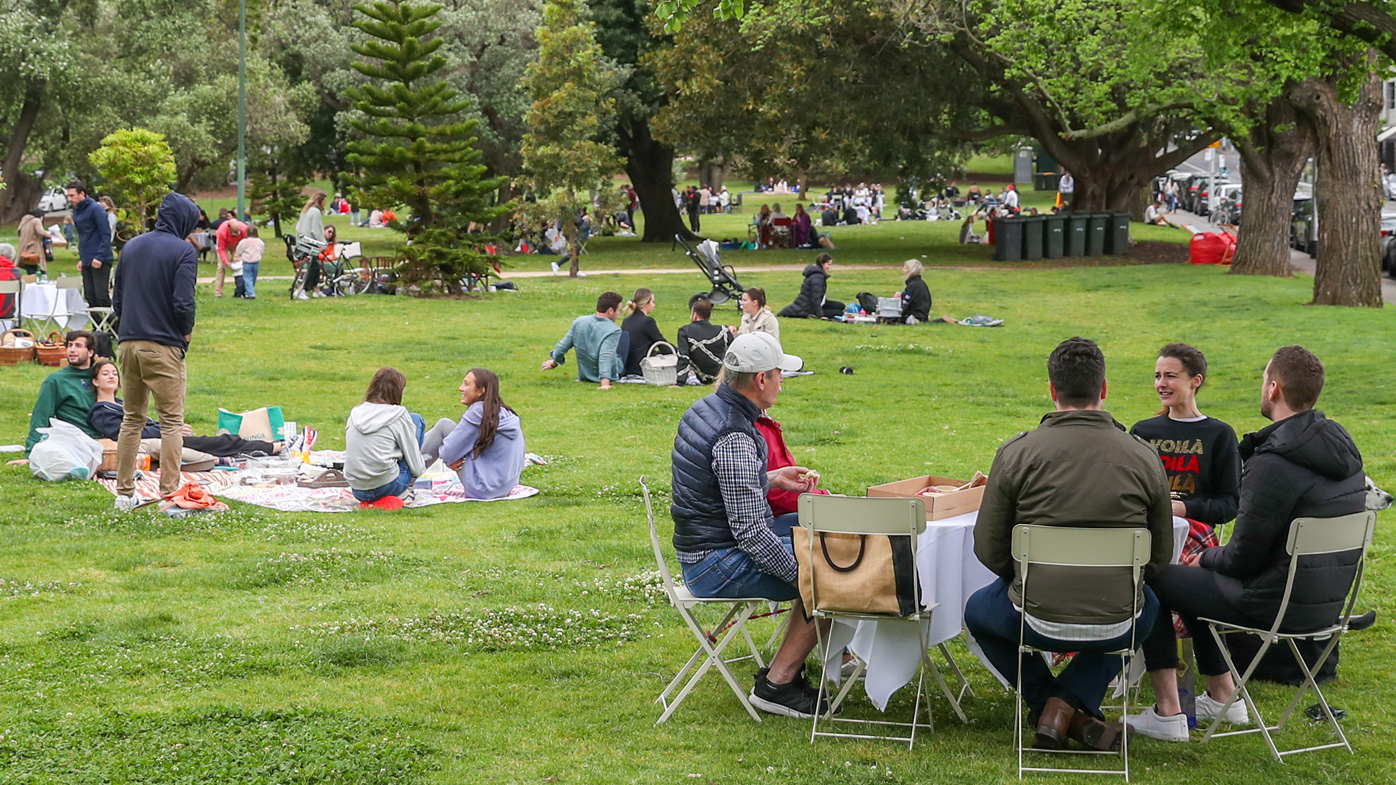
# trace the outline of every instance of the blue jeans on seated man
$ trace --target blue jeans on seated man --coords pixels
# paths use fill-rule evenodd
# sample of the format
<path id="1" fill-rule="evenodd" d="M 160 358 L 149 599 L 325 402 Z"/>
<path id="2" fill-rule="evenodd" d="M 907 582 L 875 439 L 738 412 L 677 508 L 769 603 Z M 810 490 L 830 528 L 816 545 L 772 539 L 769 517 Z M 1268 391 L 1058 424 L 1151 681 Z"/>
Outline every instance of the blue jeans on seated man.
<path id="1" fill-rule="evenodd" d="M 1069 664 L 1055 678 L 1042 657 L 1034 653 L 1021 654 L 1023 698 L 1033 717 L 1039 715 L 1048 699 L 1055 697 L 1062 699 L 1078 711 L 1085 711 L 1099 719 L 1104 719 L 1099 708 L 1110 683 L 1120 671 L 1121 663 L 1119 655 L 1103 653 L 1126 648 L 1131 640 L 1129 631 L 1114 639 L 1099 641 L 1074 641 L 1053 639 L 1037 633 L 1030 625 L 1023 628 L 1023 642 L 1027 645 L 1055 652 L 1078 652 Z M 992 584 L 974 593 L 965 607 L 964 624 L 981 647 L 991 664 L 1011 685 L 1014 681 L 1019 660 L 1018 648 L 1021 614 L 1008 597 L 1009 582 L 1000 577 Z M 1136 623 L 1135 645 L 1141 645 L 1153 626 L 1160 603 L 1147 585 L 1143 590 L 1144 605 Z"/>
<path id="2" fill-rule="evenodd" d="M 389 496 L 399 496 L 412 486 L 415 479 L 411 473 L 406 459 L 399 459 L 399 476 L 394 480 L 382 486 L 366 491 L 351 489 L 353 495 L 359 502 L 374 502 Z M 415 426 L 416 439 L 419 449 L 423 441 L 425 433 L 425 422 L 423 417 L 415 412 L 410 414 Z"/>
<path id="3" fill-rule="evenodd" d="M 756 597 L 777 601 L 790 601 L 800 596 L 797 587 L 773 575 L 761 571 L 747 553 L 736 546 L 709 552 L 701 562 L 681 564 L 684 581 L 689 590 L 697 597 L 722 598 L 743 598 Z M 793 555 L 790 528 L 798 519 L 797 513 L 775 517 L 772 526 L 785 549 Z"/>

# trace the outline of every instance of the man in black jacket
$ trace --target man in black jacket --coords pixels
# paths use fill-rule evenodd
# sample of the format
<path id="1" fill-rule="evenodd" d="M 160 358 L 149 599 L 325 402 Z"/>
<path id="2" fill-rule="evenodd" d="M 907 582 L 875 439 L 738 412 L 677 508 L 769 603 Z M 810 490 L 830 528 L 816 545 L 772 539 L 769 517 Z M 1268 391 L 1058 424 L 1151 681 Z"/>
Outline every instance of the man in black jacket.
<path id="1" fill-rule="evenodd" d="M 1268 629 L 1279 609 L 1289 567 L 1286 545 L 1292 520 L 1302 517 L 1335 517 L 1363 511 L 1365 504 L 1365 476 L 1358 448 L 1343 427 L 1313 409 L 1324 384 L 1324 369 L 1318 358 L 1301 346 L 1286 346 L 1275 352 L 1263 375 L 1261 413 L 1274 424 L 1241 439 L 1240 452 L 1244 462 L 1238 511 L 1231 540 L 1224 546 L 1206 550 L 1182 564 L 1165 568 L 1149 581 L 1164 609 L 1177 612 L 1191 633 L 1199 672 L 1206 677 L 1208 691 L 1195 699 L 1198 720 L 1215 718 L 1236 689 L 1219 649 L 1198 616 Z M 1357 571 L 1357 554 L 1352 551 L 1304 558 L 1296 570 L 1293 592 L 1281 630 L 1293 632 L 1316 629 L 1334 622 Z M 1126 720 L 1140 734 L 1167 741 L 1188 741 L 1188 725 L 1177 700 L 1175 636 L 1168 612 L 1161 612 L 1144 648 L 1157 705 Z M 1245 724 L 1249 719 L 1245 704 L 1238 700 L 1227 711 L 1222 721 Z"/>
<path id="2" fill-rule="evenodd" d="M 735 334 L 734 328 L 711 324 L 712 303 L 701 297 L 693 301 L 691 308 L 691 322 L 681 327 L 678 331 L 676 347 L 679 355 L 678 378 L 682 385 L 690 369 L 700 384 L 712 384 L 721 370 L 724 355 Z"/>
<path id="3" fill-rule="evenodd" d="M 160 491 L 166 497 L 179 489 L 183 436 L 183 411 L 186 383 L 185 356 L 195 322 L 195 288 L 198 259 L 194 247 L 184 239 L 193 231 L 200 215 L 195 203 L 181 194 L 169 193 L 160 205 L 154 230 L 132 239 L 123 249 L 121 263 L 117 270 L 112 304 L 119 323 L 119 357 L 125 413 L 118 442 L 118 483 L 116 509 L 128 511 L 135 507 L 134 482 L 135 459 L 147 417 L 149 398 L 154 397 L 161 428 Z"/>

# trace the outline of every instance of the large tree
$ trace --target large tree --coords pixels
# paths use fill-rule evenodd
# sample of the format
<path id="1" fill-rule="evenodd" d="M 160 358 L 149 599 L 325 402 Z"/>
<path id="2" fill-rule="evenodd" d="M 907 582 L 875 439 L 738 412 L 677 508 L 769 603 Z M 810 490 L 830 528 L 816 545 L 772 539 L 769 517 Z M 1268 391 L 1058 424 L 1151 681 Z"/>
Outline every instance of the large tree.
<path id="1" fill-rule="evenodd" d="M 442 6 L 387 0 L 354 5 L 360 16 L 353 24 L 368 37 L 352 49 L 364 59 L 353 66 L 370 81 L 348 92 L 360 114 L 371 119 L 354 121 L 354 127 L 364 138 L 349 145 L 349 162 L 360 170 L 355 199 L 373 207 L 406 207 L 409 213 L 392 226 L 406 234 L 408 243 L 399 250 L 405 261 L 398 271 L 406 283 L 456 294 L 464 290 L 463 278 L 489 272 L 485 255 L 465 233 L 470 222 L 489 223 L 503 208 L 489 206 L 490 196 L 501 186 L 501 178 L 486 179 L 474 132 L 476 122 L 453 122 L 468 105 L 449 84 L 435 76 L 447 63 L 438 51 L 444 43 L 440 37 L 429 38 L 441 24 L 434 18 Z"/>
<path id="2" fill-rule="evenodd" d="M 614 100 L 610 95 L 617 77 L 604 63 L 592 22 L 586 19 L 582 0 L 546 0 L 543 25 L 537 32 L 540 47 L 538 59 L 529 66 L 524 82 L 534 103 L 526 118 L 528 129 L 522 144 L 524 173 L 517 182 L 535 198 L 520 206 L 520 216 L 530 227 L 558 219 L 567 242 L 571 278 L 579 275 L 580 213 L 596 204 L 603 213 L 619 202 L 613 177 L 621 166 L 612 145 L 603 140 L 614 115 Z"/>

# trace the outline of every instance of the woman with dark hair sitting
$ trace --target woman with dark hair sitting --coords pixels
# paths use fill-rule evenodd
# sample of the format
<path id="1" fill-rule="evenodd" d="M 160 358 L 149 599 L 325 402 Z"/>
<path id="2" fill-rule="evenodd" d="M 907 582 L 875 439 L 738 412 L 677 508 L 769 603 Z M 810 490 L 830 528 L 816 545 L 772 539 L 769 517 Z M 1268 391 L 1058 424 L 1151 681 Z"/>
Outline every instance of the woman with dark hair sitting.
<path id="1" fill-rule="evenodd" d="M 845 307 L 844 303 L 827 299 L 827 282 L 833 266 L 832 257 L 826 253 L 821 253 L 813 264 L 808 265 L 803 272 L 804 280 L 795 301 L 779 312 L 779 316 L 788 318 L 797 317 L 836 318 L 842 315 Z"/>
<path id="2" fill-rule="evenodd" d="M 526 449 L 518 415 L 500 397 L 498 375 L 486 369 L 474 368 L 466 374 L 460 387 L 461 401 L 467 408 L 459 423 L 443 417 L 424 437 L 422 451 L 426 462 L 431 463 L 440 458 L 456 471 L 467 497 L 474 499 L 496 499 L 508 496 L 518 484 L 525 461 Z"/>
<path id="3" fill-rule="evenodd" d="M 367 390 L 364 402 L 351 409 L 346 428 L 346 446 L 343 472 L 350 485 L 353 496 L 361 502 L 371 503 L 392 496 L 400 497 L 425 470 L 421 448 L 425 428 L 422 416 L 410 412 L 401 404 L 405 386 L 405 376 L 395 368 L 383 367 L 375 374 Z"/>
<path id="4" fill-rule="evenodd" d="M 109 360 L 99 359 L 90 367 L 96 400 L 89 414 L 89 424 L 106 439 L 117 440 L 124 415 L 123 401 L 115 395 L 120 387 L 118 368 Z M 280 452 L 282 445 L 267 441 L 245 439 L 233 434 L 210 436 L 194 436 L 189 425 L 185 423 L 183 444 L 186 449 L 216 457 L 257 454 L 272 455 Z M 159 423 L 148 417 L 140 438 L 145 439 L 160 439 Z"/>

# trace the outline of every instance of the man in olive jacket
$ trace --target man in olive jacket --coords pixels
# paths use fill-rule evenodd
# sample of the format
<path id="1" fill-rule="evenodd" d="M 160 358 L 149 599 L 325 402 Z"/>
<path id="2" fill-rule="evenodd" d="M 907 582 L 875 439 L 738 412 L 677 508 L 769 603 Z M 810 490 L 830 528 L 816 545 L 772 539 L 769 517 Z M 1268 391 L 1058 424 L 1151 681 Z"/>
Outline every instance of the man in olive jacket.
<path id="1" fill-rule="evenodd" d="M 1149 529 L 1152 549 L 1146 576 L 1171 562 L 1173 543 L 1171 505 L 1167 478 L 1156 452 L 1100 408 L 1106 392 L 1104 355 L 1093 341 L 1073 337 L 1059 344 L 1048 358 L 1049 390 L 1057 410 L 1044 416 L 1039 427 L 1005 442 L 994 459 L 974 533 L 976 556 L 1000 578 L 969 598 L 964 621 L 997 671 L 1012 682 L 1019 664 L 1018 641 L 1024 606 L 1020 576 L 1011 553 L 1012 529 L 1019 524 L 1054 526 Z M 1094 573 L 1088 580 L 1071 569 L 1036 566 L 1032 572 L 1032 601 L 1027 604 L 1024 642 L 1043 649 L 1079 653 L 1056 678 L 1039 655 L 1022 655 L 1022 690 L 1035 730 L 1034 747 L 1060 750 L 1069 737 L 1095 750 L 1117 748 L 1124 731 L 1121 722 L 1104 723 L 1099 707 L 1109 684 L 1121 668 L 1119 656 L 1105 653 L 1129 646 L 1132 625 L 1138 623 L 1140 642 L 1152 625 L 1159 604 L 1149 589 L 1134 597 L 1128 568 L 1111 578 Z"/>

